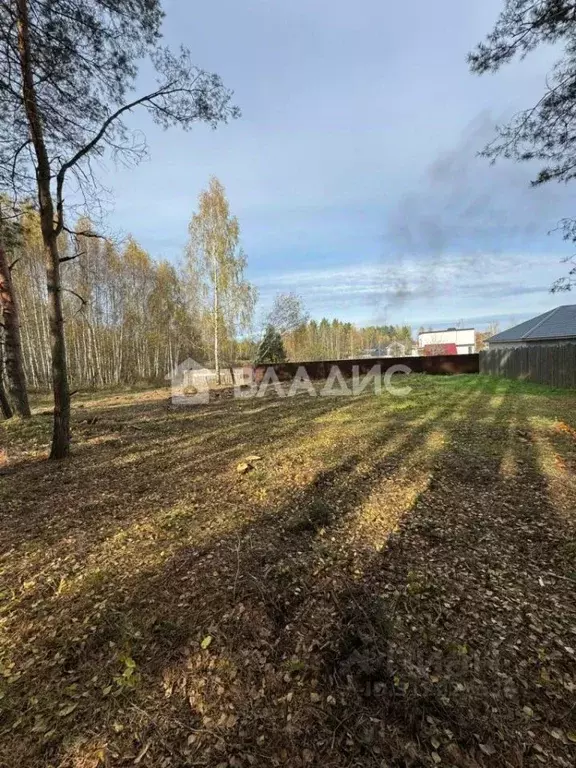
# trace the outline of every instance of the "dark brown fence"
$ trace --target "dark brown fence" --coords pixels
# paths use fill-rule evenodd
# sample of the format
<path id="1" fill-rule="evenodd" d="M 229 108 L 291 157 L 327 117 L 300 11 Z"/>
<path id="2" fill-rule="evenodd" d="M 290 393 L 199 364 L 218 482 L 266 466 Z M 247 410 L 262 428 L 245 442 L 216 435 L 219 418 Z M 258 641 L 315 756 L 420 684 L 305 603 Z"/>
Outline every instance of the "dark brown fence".
<path id="1" fill-rule="evenodd" d="M 396 365 L 405 365 L 414 373 L 426 373 L 435 375 L 466 374 L 479 373 L 479 354 L 467 354 L 465 355 L 443 355 L 416 357 L 378 358 L 367 358 L 347 360 L 316 361 L 276 364 L 272 366 L 280 379 L 288 379 L 293 378 L 299 367 L 304 367 L 310 379 L 315 380 L 321 380 L 328 377 L 332 366 L 337 366 L 344 377 L 352 377 L 354 367 L 358 366 L 359 374 L 363 375 L 369 372 L 375 365 L 380 365 L 382 373 Z M 256 383 L 260 381 L 264 375 L 265 370 L 271 366 L 263 365 L 256 365 L 254 369 Z"/>
<path id="2" fill-rule="evenodd" d="M 558 344 L 554 345 L 538 345 L 504 349 L 491 349 L 480 353 L 480 372 L 491 375 L 531 381 L 555 387 L 570 388 L 576 388 L 576 344 Z"/>

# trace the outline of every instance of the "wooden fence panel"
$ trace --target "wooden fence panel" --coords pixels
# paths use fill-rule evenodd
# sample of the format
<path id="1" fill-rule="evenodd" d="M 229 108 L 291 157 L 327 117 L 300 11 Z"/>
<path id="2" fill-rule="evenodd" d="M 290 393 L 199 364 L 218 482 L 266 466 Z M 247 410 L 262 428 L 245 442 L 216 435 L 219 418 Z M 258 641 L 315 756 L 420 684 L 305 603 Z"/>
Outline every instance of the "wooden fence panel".
<path id="1" fill-rule="evenodd" d="M 485 374 L 521 380 L 525 380 L 560 388 L 576 388 L 576 344 L 539 345 L 485 350 L 480 353 L 480 372 Z"/>

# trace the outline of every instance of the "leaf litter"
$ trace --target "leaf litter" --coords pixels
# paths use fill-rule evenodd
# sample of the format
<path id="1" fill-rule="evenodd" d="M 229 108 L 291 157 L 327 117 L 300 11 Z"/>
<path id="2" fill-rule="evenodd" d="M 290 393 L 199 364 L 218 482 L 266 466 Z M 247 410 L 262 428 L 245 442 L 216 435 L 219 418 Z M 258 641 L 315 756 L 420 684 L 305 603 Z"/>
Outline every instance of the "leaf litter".
<path id="1" fill-rule="evenodd" d="M 573 397 L 524 384 L 473 377 L 414 377 L 412 394 L 403 401 L 366 394 L 357 398 L 268 399 L 259 407 L 230 399 L 192 409 L 167 408 L 166 392 L 86 395 L 75 415 L 75 451 L 71 461 L 55 466 L 42 460 L 49 440 L 49 420 L 34 417 L 32 424 L 0 425 L 7 474 L 0 478 L 2 553 L 0 561 L 0 765 L 84 768 L 102 766 L 405 766 L 573 766 L 575 757 L 576 545 L 574 535 L 576 402 Z M 237 472 L 242 461 L 259 471 Z"/>

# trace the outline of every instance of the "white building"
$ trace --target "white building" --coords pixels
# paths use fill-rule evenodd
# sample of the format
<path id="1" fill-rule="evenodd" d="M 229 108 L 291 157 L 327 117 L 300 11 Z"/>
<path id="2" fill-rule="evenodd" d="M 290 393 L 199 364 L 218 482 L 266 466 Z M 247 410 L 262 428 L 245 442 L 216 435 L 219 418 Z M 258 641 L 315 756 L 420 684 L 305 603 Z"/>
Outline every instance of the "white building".
<path id="1" fill-rule="evenodd" d="M 418 345 L 420 354 L 468 354 L 476 352 L 475 328 L 449 328 L 447 329 L 425 331 L 418 334 Z"/>

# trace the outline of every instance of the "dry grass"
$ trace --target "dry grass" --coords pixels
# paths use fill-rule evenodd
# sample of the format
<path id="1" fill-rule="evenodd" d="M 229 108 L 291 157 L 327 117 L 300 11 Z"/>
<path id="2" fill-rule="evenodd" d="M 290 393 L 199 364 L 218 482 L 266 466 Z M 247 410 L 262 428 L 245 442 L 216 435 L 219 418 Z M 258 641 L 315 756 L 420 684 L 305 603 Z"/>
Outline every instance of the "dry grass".
<path id="1" fill-rule="evenodd" d="M 108 766 L 347 766 L 573 766 L 576 746 L 576 614 L 575 601 L 576 400 L 572 394 L 478 377 L 435 378 L 414 376 L 409 398 L 380 397 L 225 400 L 181 411 L 168 408 L 166 390 L 86 395 L 74 399 L 74 457 L 58 466 L 45 461 L 50 425 L 43 401 L 30 423 L 0 423 L 0 765 L 65 768 Z M 250 473 L 239 475 L 236 465 L 251 453 L 262 456 Z"/>

